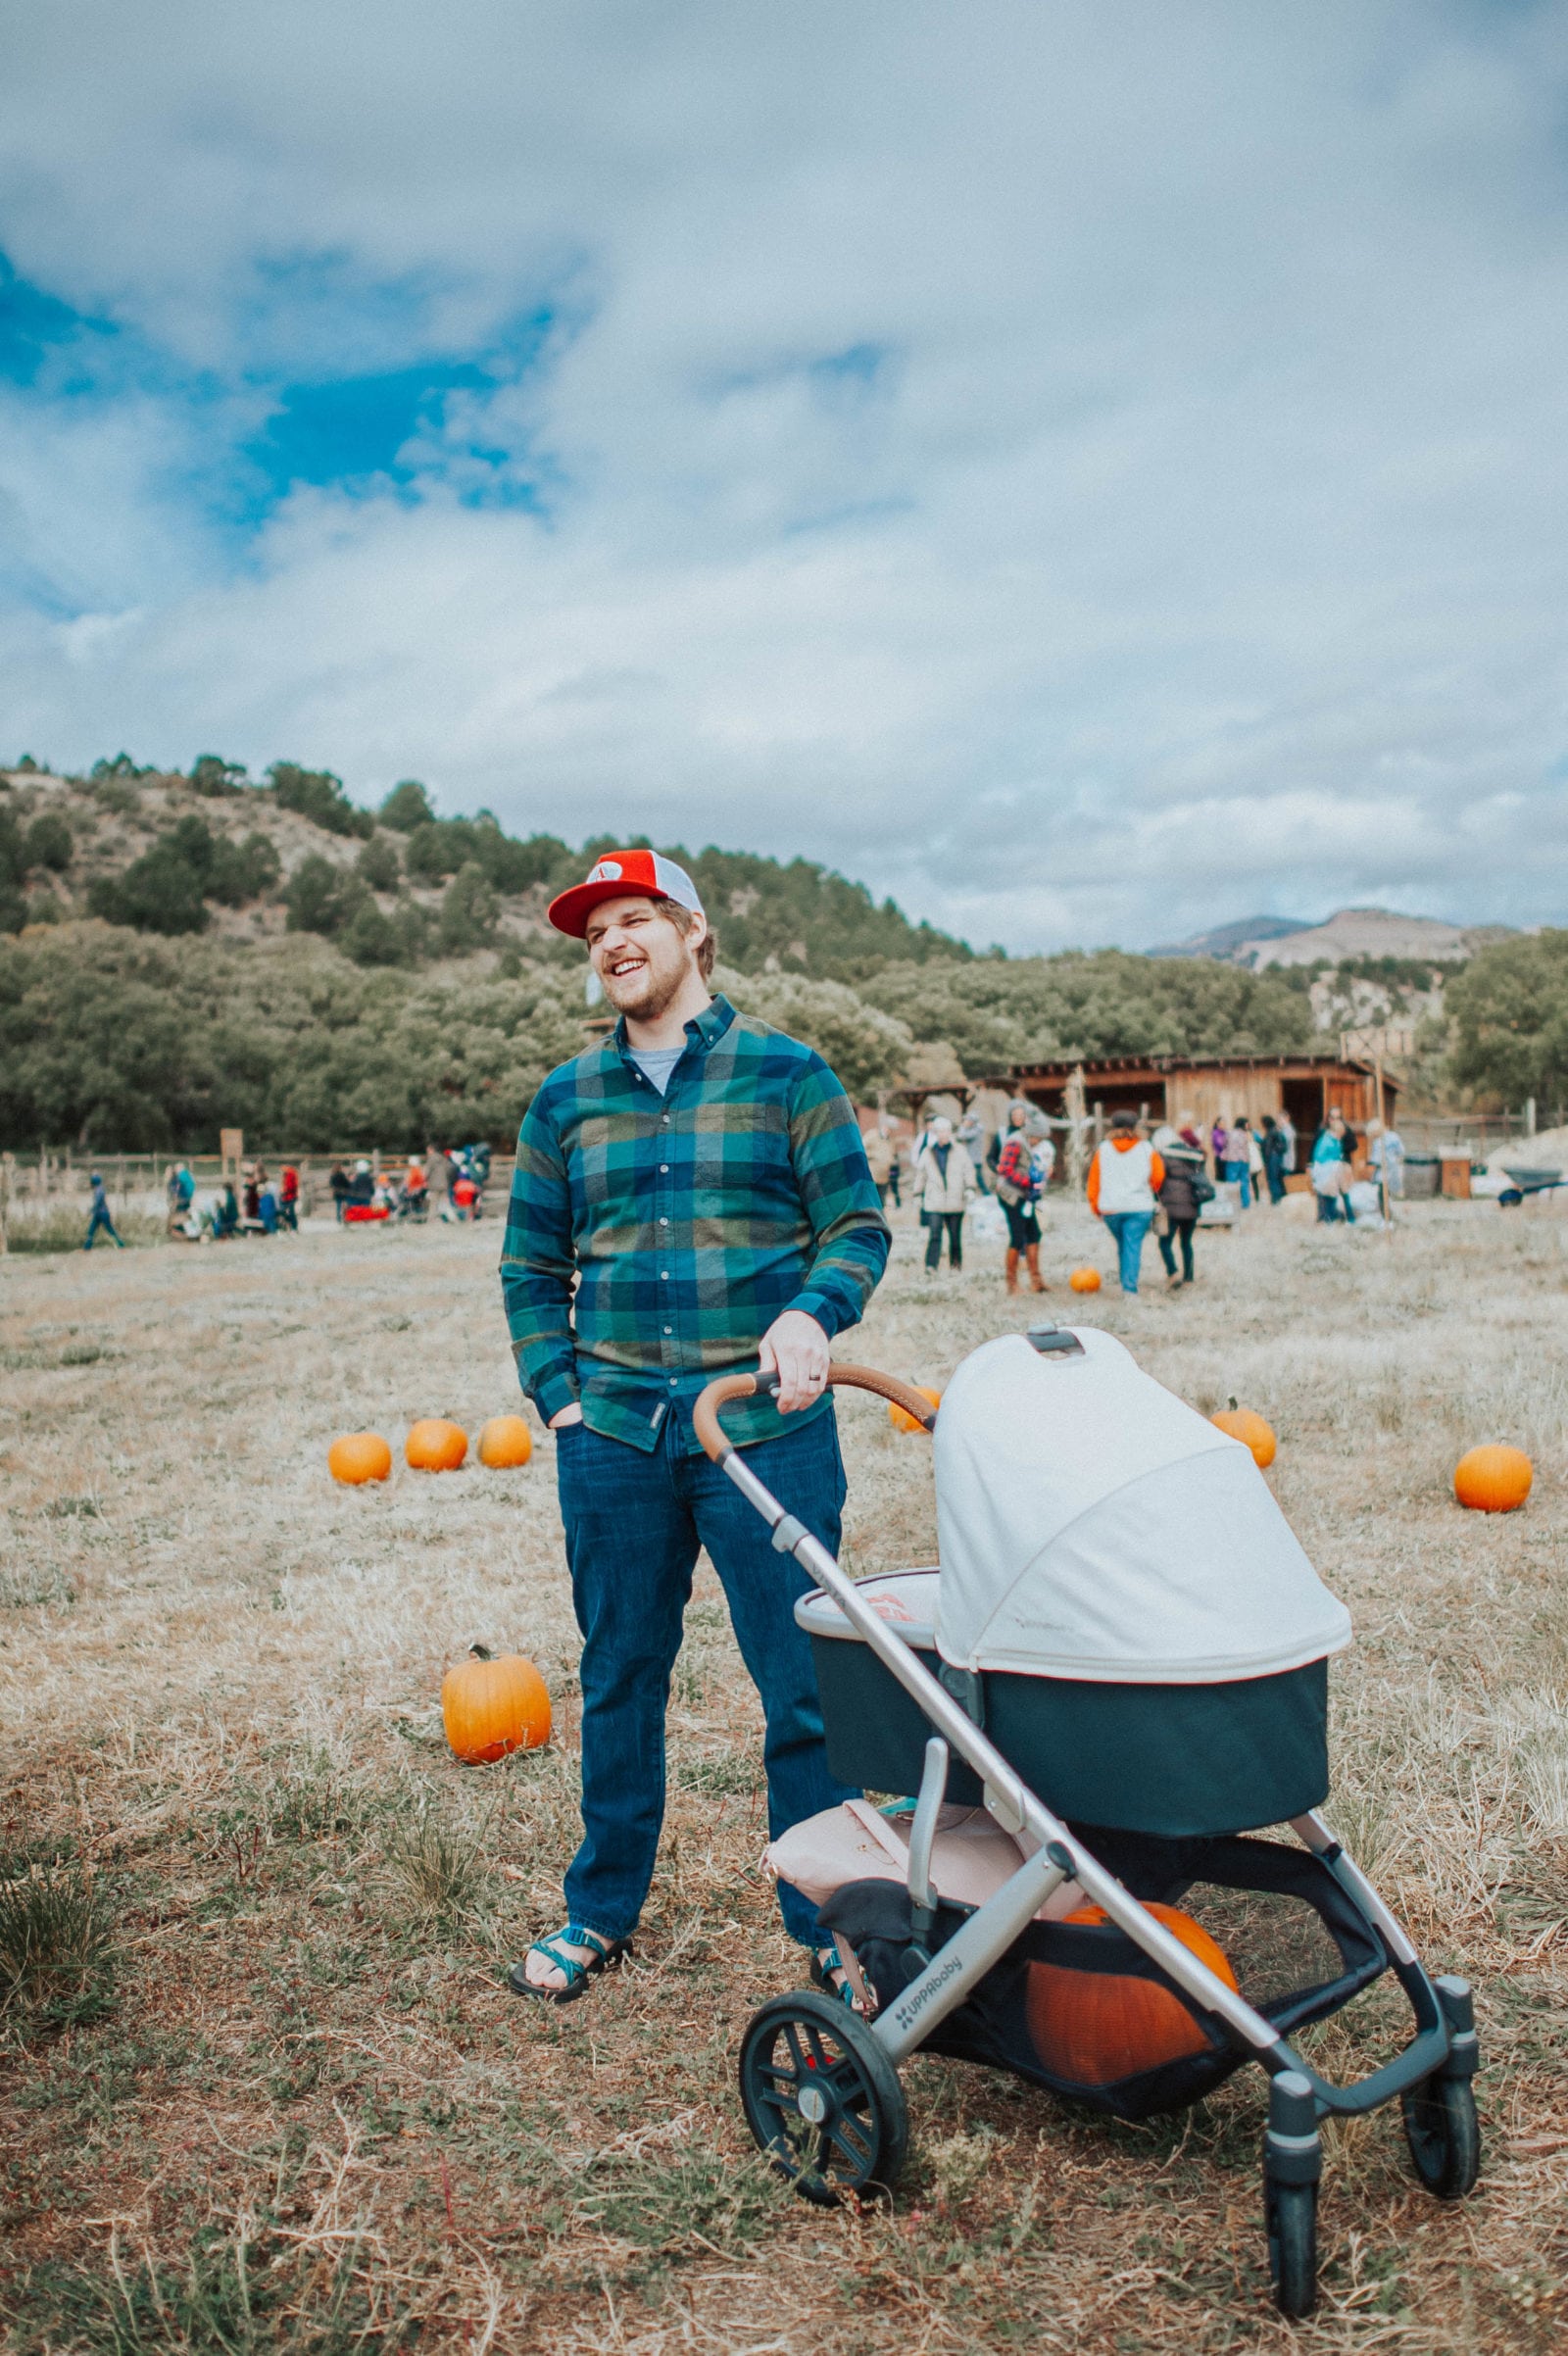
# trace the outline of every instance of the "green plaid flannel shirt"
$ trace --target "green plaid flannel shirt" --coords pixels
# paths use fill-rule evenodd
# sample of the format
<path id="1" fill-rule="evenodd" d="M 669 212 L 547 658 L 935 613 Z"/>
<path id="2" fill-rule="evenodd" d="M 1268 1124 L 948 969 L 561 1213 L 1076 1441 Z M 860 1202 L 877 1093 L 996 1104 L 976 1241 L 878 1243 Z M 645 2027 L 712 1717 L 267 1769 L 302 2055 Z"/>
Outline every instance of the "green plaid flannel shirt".
<path id="1" fill-rule="evenodd" d="M 651 1452 L 672 1405 L 684 1406 L 690 1450 L 689 1401 L 717 1371 L 757 1368 L 760 1337 L 785 1309 L 805 1310 L 832 1336 L 858 1322 L 884 1268 L 891 1242 L 853 1108 L 840 1081 L 817 1054 L 719 998 L 686 1027 L 687 1045 L 662 1097 L 631 1059 L 623 1027 L 554 1071 L 535 1095 L 521 1126 L 501 1264 L 505 1307 L 521 1384 L 546 1421 L 578 1398 L 591 1428 Z M 828 1399 L 784 1419 L 768 1399 L 754 1399 L 726 1411 L 726 1428 L 740 1445 L 774 1437 L 827 1408 Z"/>

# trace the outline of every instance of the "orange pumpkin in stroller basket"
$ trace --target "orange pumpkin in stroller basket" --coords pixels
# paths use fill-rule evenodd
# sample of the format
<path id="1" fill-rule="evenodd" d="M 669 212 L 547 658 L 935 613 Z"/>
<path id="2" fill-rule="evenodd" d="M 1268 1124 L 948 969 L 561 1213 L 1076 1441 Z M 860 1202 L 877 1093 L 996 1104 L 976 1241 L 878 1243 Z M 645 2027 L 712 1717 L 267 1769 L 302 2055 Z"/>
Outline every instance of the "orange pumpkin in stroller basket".
<path id="1" fill-rule="evenodd" d="M 1079 1969 L 1034 1960 L 1027 1971 L 1026 2016 L 1029 2035 L 1042 2066 L 1054 2077 L 1086 2086 L 1108 2086 L 1205 2049 L 1207 2038 L 1191 2011 L 1159 1982 L 1141 1976 Z M 1234 1991 L 1238 1984 L 1224 1952 L 1199 1923 L 1176 1907 L 1151 1901 L 1146 1907 Z M 1063 1917 L 1062 1927 L 1106 1925 L 1109 1919 L 1102 1907 L 1086 1905 Z"/>

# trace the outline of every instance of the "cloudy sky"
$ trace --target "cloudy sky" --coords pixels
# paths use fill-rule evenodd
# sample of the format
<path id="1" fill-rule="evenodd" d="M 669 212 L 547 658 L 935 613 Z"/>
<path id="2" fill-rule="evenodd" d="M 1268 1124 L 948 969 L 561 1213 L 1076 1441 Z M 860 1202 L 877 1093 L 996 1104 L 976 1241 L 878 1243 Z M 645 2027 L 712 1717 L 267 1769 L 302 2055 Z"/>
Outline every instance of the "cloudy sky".
<path id="1" fill-rule="evenodd" d="M 54 0 L 7 10 L 0 131 L 0 757 L 292 760 L 333 767 L 364 800 L 416 773 L 449 811 L 487 804 L 517 830 L 628 831 L 824 859 L 980 943 L 1146 945 L 1229 916 L 1373 902 L 1458 918 L 1568 921 L 1568 7 L 1492 0 L 1297 6 L 1168 0 L 489 0 L 214 8 L 209 0 Z"/>

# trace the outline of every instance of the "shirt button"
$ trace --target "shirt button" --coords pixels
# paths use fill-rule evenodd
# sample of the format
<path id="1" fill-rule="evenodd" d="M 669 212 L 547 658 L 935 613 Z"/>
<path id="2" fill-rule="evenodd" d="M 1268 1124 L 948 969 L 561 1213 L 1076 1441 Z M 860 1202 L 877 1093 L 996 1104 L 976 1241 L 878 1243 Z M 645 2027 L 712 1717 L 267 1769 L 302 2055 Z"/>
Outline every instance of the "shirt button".
<path id="1" fill-rule="evenodd" d="M 661 1271 L 661 1277 L 662 1281 L 668 1281 L 668 1271 Z"/>
<path id="2" fill-rule="evenodd" d="M 669 1223 L 668 1217 L 661 1217 L 659 1223 L 663 1227 L 667 1227 Z"/>
<path id="3" fill-rule="evenodd" d="M 666 1164 L 660 1165 L 662 1174 L 668 1174 L 670 1165 Z"/>
<path id="4" fill-rule="evenodd" d="M 663 1331 L 666 1336 L 672 1334 L 672 1327 L 668 1325 L 664 1325 Z"/>

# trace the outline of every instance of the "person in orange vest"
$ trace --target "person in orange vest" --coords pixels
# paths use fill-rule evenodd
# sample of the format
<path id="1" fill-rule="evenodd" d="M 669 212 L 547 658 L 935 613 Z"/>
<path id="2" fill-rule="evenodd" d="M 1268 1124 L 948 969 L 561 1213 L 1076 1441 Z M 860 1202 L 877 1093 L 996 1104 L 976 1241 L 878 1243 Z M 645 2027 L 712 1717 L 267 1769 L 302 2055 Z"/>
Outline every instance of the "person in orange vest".
<path id="1" fill-rule="evenodd" d="M 1110 1134 L 1099 1145 L 1090 1166 L 1087 1191 L 1090 1207 L 1103 1220 L 1117 1244 L 1120 1286 L 1124 1296 L 1138 1295 L 1142 1249 L 1152 1224 L 1156 1194 L 1166 1178 L 1163 1158 L 1149 1141 L 1137 1135 L 1137 1113 L 1126 1107 L 1110 1114 Z"/>

